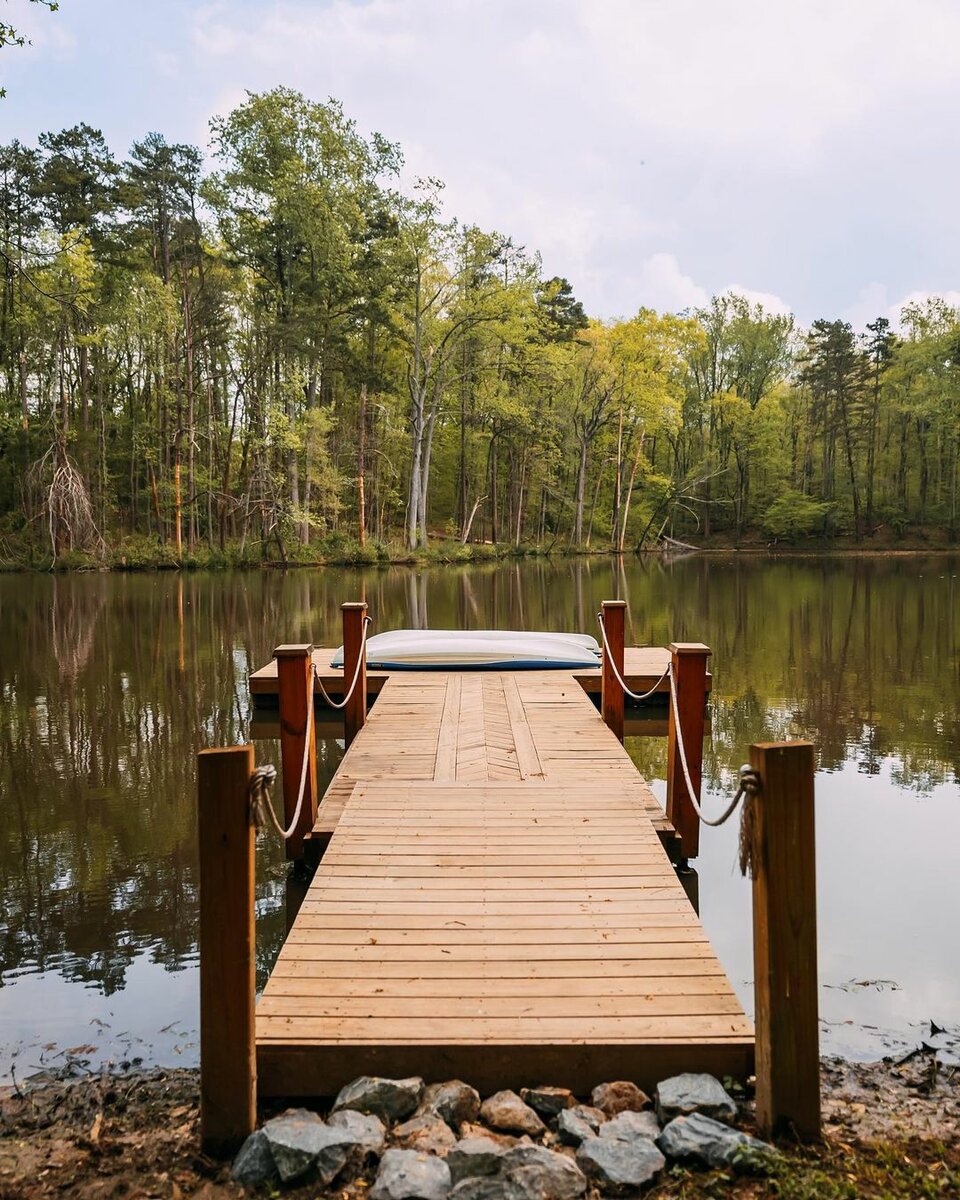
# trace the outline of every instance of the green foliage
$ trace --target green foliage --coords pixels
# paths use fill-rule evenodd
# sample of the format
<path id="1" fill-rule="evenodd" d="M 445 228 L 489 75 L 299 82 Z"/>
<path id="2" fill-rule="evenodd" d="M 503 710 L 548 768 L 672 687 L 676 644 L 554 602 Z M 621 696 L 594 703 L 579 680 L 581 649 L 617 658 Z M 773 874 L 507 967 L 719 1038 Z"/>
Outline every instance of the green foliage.
<path id="1" fill-rule="evenodd" d="M 566 278 L 543 278 L 539 260 L 503 233 L 466 224 L 447 213 L 439 180 L 420 180 L 409 195 L 396 187 L 401 151 L 378 135 L 363 136 L 338 102 L 317 103 L 286 87 L 252 95 L 211 124 L 217 170 L 205 175 L 201 151 L 149 132 L 118 162 L 98 130 L 84 123 L 0 148 L 0 512 L 9 545 L 3 560 L 41 563 L 50 499 L 26 485 L 35 464 L 70 461 L 107 550 L 97 561 L 129 567 L 375 561 L 428 554 L 449 563 L 471 556 L 647 547 L 663 536 L 731 541 L 850 533 L 859 540 L 921 528 L 950 541 L 960 534 L 960 315 L 940 299 L 906 307 L 900 337 L 879 317 L 862 336 L 841 321 L 818 320 L 808 331 L 733 294 L 681 317 L 642 309 L 626 321 L 592 322 Z M 57 558 L 77 541 L 78 517 L 64 511 Z"/>
<path id="2" fill-rule="evenodd" d="M 763 512 L 762 523 L 764 530 L 775 538 L 788 540 L 813 534 L 817 532 L 823 532 L 825 520 L 832 507 L 829 503 L 817 501 L 796 491 L 786 491 Z"/>

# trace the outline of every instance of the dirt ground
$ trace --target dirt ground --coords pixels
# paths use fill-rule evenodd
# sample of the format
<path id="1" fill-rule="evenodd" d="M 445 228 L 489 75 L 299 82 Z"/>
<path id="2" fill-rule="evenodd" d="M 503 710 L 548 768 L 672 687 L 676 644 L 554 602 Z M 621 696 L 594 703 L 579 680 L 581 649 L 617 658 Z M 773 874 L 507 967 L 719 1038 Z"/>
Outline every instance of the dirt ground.
<path id="1" fill-rule="evenodd" d="M 86 1200 L 188 1200 L 224 1200 L 244 1194 L 229 1178 L 229 1165 L 203 1156 L 198 1141 L 198 1074 L 193 1070 L 156 1071 L 95 1075 L 69 1080 L 45 1079 L 0 1092 L 0 1200 L 39 1200 L 50 1197 L 77 1197 Z M 823 1066 L 824 1143 L 800 1149 L 782 1141 L 782 1165 L 761 1177 L 672 1169 L 648 1195 L 657 1197 L 774 1196 L 795 1200 L 811 1197 L 960 1197 L 960 1068 L 939 1065 L 934 1056 L 918 1054 L 899 1064 L 859 1064 L 825 1059 Z M 371 1180 L 361 1178 L 331 1194 L 345 1200 L 362 1197 Z M 286 1193 L 294 1198 L 318 1197 L 316 1185 Z M 750 1097 L 744 1103 L 745 1125 L 750 1127 Z"/>

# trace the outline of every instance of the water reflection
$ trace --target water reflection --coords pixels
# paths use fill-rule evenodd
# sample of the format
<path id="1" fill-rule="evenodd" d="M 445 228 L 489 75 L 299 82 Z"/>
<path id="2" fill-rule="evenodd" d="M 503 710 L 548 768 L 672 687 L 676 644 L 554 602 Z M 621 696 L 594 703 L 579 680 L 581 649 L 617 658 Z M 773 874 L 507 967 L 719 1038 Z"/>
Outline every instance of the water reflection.
<path id="1" fill-rule="evenodd" d="M 956 558 L 775 560 L 730 556 L 668 563 L 579 559 L 462 567 L 191 576 L 0 576 L 0 1021 L 0 1070 L 18 1043 L 95 1043 L 102 1052 L 129 1057 L 136 1041 L 145 1057 L 188 1062 L 196 1049 L 196 940 L 195 751 L 274 733 L 268 726 L 252 730 L 245 679 L 281 640 L 339 644 L 339 602 L 365 594 L 378 626 L 574 628 L 593 632 L 600 600 L 622 594 L 630 600 L 628 638 L 638 643 L 704 639 L 714 648 L 714 704 L 705 778 L 719 805 L 750 741 L 807 735 L 819 747 L 818 838 L 824 1016 L 830 1021 L 863 1020 L 909 1035 L 911 1021 L 960 1022 L 959 943 L 948 918 L 960 899 L 953 849 L 960 831 L 960 600 Z M 733 847 L 730 830 L 706 837 L 698 866 L 702 916 L 745 1000 L 750 1000 L 749 891 L 732 873 Z M 258 858 L 258 964 L 263 979 L 283 937 L 286 922 L 285 865 L 275 845 L 265 842 Z M 664 778 L 664 742 L 637 738 L 630 750 L 649 778 Z M 320 742 L 320 777 L 330 778 L 342 750 L 331 736 Z M 850 1029 L 841 1024 L 824 1027 L 827 1044 L 845 1046 Z M 260 761 L 278 756 L 270 741 L 257 744 Z M 885 978 L 895 986 L 851 986 Z"/>

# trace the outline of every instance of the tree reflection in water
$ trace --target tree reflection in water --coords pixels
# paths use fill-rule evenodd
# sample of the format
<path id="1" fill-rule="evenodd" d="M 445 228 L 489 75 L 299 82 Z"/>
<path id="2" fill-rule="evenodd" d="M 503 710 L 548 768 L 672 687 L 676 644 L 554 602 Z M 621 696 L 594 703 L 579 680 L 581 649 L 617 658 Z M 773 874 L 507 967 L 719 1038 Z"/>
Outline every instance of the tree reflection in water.
<path id="1" fill-rule="evenodd" d="M 378 629 L 406 626 L 594 629 L 600 600 L 622 594 L 630 601 L 628 641 L 704 640 L 713 647 L 712 747 L 705 758 L 706 779 L 713 790 L 728 786 L 749 742 L 801 736 L 814 740 L 824 772 L 852 763 L 863 775 L 877 775 L 885 763 L 900 788 L 919 794 L 960 779 L 960 560 L 953 558 L 766 558 L 697 556 L 673 563 L 579 558 L 465 567 L 215 575 L 0 576 L 0 773 L 0 983 L 5 987 L 7 1034 L 36 1029 L 43 1014 L 9 1014 L 17 977 L 43 971 L 109 995 L 123 988 L 132 963 L 143 956 L 168 973 L 195 965 L 197 912 L 195 754 L 201 747 L 245 741 L 251 728 L 246 678 L 281 641 L 339 645 L 339 603 L 364 594 Z M 263 839 L 258 856 L 258 966 L 261 983 L 285 933 L 285 864 L 278 846 Z M 633 741 L 630 750 L 651 778 L 663 775 L 663 741 Z M 317 755 L 322 780 L 331 777 L 342 751 L 336 741 L 324 739 Z M 275 743 L 260 742 L 257 760 L 279 759 Z"/>

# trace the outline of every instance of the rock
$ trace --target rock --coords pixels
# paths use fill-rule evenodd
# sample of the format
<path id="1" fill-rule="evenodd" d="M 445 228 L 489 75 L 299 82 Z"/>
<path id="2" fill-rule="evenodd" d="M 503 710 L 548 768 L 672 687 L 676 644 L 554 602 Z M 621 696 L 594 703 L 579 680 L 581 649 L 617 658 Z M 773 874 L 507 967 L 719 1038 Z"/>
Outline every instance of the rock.
<path id="1" fill-rule="evenodd" d="M 658 1083 L 655 1094 L 657 1116 L 665 1124 L 678 1116 L 699 1112 L 718 1120 L 732 1121 L 736 1117 L 737 1109 L 736 1104 L 716 1078 L 708 1074 L 683 1073 Z"/>
<path id="2" fill-rule="evenodd" d="M 379 1118 L 371 1114 L 365 1114 L 352 1109 L 342 1109 L 331 1114 L 327 1120 L 328 1127 L 344 1131 L 345 1136 L 344 1141 L 352 1145 L 364 1153 L 379 1155 L 385 1146 L 386 1128 Z"/>
<path id="3" fill-rule="evenodd" d="M 417 1107 L 424 1089 L 423 1078 L 414 1077 L 397 1080 L 363 1076 L 346 1085 L 337 1096 L 332 1111 L 350 1109 L 373 1114 L 386 1121 L 401 1120 L 411 1115 Z"/>
<path id="4" fill-rule="evenodd" d="M 496 1093 L 483 1102 L 480 1109 L 480 1117 L 486 1124 L 495 1129 L 516 1133 L 524 1133 L 534 1136 L 541 1136 L 545 1131 L 545 1126 L 534 1110 L 530 1107 L 513 1091 L 504 1090 Z"/>
<path id="5" fill-rule="evenodd" d="M 480 1124 L 463 1123 L 459 1132 L 462 1139 L 480 1137 L 488 1139 L 505 1148 L 510 1148 L 518 1143 L 518 1138 L 507 1134 L 495 1132 Z"/>
<path id="6" fill-rule="evenodd" d="M 735 1158 L 745 1150 L 750 1154 L 773 1155 L 777 1153 L 773 1147 L 729 1126 L 698 1112 L 690 1115 L 677 1117 L 667 1124 L 657 1139 L 657 1145 L 668 1158 L 679 1160 L 692 1160 L 712 1168 L 718 1168 L 735 1164 Z"/>
<path id="7" fill-rule="evenodd" d="M 461 1139 L 448 1153 L 446 1159 L 453 1183 L 457 1184 L 464 1179 L 497 1175 L 501 1173 L 506 1150 L 499 1142 L 488 1136 L 472 1136 Z"/>
<path id="8" fill-rule="evenodd" d="M 395 1126 L 392 1136 L 397 1143 L 404 1148 L 444 1155 L 456 1144 L 456 1136 L 446 1122 L 437 1115 L 430 1112 L 423 1112 L 402 1124 Z"/>
<path id="9" fill-rule="evenodd" d="M 451 1188 L 451 1176 L 446 1162 L 439 1157 L 410 1150 L 392 1148 L 384 1151 L 375 1181 L 369 1192 L 370 1200 L 444 1200 Z"/>
<path id="10" fill-rule="evenodd" d="M 350 1154 L 350 1144 L 344 1140 L 344 1131 L 332 1129 L 315 1114 L 302 1108 L 288 1111 L 266 1123 L 262 1131 L 266 1138 L 281 1181 L 286 1183 L 303 1175 L 315 1167 L 321 1182 L 325 1186 L 343 1169 Z"/>
<path id="11" fill-rule="evenodd" d="M 467 1178 L 456 1184 L 450 1193 L 448 1200 L 508 1200 L 509 1195 L 507 1182 L 499 1176 L 480 1176 Z"/>
<path id="12" fill-rule="evenodd" d="M 568 1145 L 576 1146 L 586 1139 L 595 1136 L 604 1119 L 600 1110 L 585 1106 L 578 1106 L 561 1111 L 557 1119 L 557 1128 L 561 1141 Z"/>
<path id="13" fill-rule="evenodd" d="M 523 1088 L 520 1093 L 522 1100 L 530 1106 L 545 1121 L 576 1105 L 576 1097 L 567 1089 L 549 1086 L 541 1086 L 534 1088 Z"/>
<path id="14" fill-rule="evenodd" d="M 583 1142 L 577 1153 L 577 1163 L 582 1169 L 598 1186 L 602 1194 L 628 1194 L 637 1191 L 653 1182 L 665 1165 L 665 1159 L 655 1144 L 651 1141 L 644 1139 L 632 1142 L 596 1137 Z"/>
<path id="15" fill-rule="evenodd" d="M 242 1185 L 250 1187 L 275 1182 L 280 1178 L 271 1152 L 269 1140 L 263 1131 L 258 1129 L 245 1140 L 232 1165 L 231 1172 L 232 1178 Z"/>
<path id="16" fill-rule="evenodd" d="M 635 1083 L 628 1081 L 615 1081 L 601 1084 L 593 1089 L 591 1097 L 592 1106 L 601 1110 L 608 1118 L 625 1111 L 640 1111 L 650 1106 L 650 1099 Z"/>
<path id="17" fill-rule="evenodd" d="M 628 1142 L 633 1142 L 640 1139 L 655 1140 L 660 1134 L 660 1124 L 655 1114 L 650 1111 L 637 1112 L 628 1110 L 615 1115 L 599 1129 L 599 1137 Z"/>
<path id="18" fill-rule="evenodd" d="M 586 1192 L 587 1183 L 584 1174 L 574 1161 L 563 1154 L 538 1145 L 520 1145 L 508 1151 L 503 1158 L 503 1167 L 509 1195 L 530 1200 L 575 1200 Z"/>
<path id="19" fill-rule="evenodd" d="M 480 1111 L 480 1096 L 476 1090 L 460 1080 L 455 1080 L 442 1083 L 429 1085 L 424 1092 L 418 1112 L 434 1112 L 456 1131 L 465 1122 L 471 1123 L 476 1121 Z"/>

